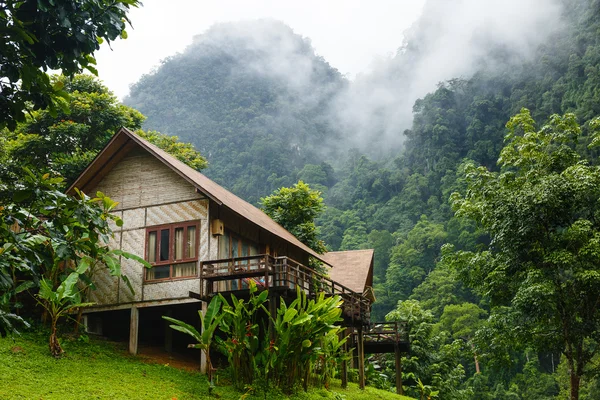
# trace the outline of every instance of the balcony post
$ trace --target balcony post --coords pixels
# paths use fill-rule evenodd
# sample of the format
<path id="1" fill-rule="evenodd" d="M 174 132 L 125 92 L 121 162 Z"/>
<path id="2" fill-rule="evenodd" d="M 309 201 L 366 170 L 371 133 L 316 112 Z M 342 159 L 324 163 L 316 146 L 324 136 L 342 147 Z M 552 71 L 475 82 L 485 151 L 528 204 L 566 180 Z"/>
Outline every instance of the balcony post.
<path id="1" fill-rule="evenodd" d="M 358 341 L 357 345 L 358 349 L 358 359 L 359 385 L 360 389 L 365 389 L 365 374 L 364 343 L 363 328 L 362 323 L 359 323 L 358 328 Z"/>

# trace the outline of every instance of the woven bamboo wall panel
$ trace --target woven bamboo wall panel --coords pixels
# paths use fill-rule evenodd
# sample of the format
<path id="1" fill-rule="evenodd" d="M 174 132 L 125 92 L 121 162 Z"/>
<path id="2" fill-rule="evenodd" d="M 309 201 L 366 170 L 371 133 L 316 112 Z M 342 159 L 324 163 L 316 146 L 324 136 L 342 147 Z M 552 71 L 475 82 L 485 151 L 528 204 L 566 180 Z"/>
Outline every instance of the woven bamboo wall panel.
<path id="1" fill-rule="evenodd" d="M 117 226 L 115 222 L 113 220 L 109 220 L 108 223 L 112 231 L 115 232 L 119 231 L 123 228 L 118 226 Z M 122 219 L 123 215 L 123 212 L 121 211 L 112 211 L 111 214 Z"/>
<path id="2" fill-rule="evenodd" d="M 89 293 L 89 301 L 100 305 L 115 304 L 118 300 L 118 284 L 119 286 L 118 278 L 111 276 L 104 267 L 95 274 L 93 280 L 96 286 L 96 290 L 91 290 Z"/>
<path id="3" fill-rule="evenodd" d="M 200 201 L 189 201 L 152 207 L 148 207 L 147 210 L 146 225 L 150 226 L 166 224 L 191 220 L 206 219 L 207 215 L 207 200 L 202 200 Z"/>
<path id="4" fill-rule="evenodd" d="M 145 208 L 137 208 L 135 209 L 124 210 L 122 213 L 123 225 L 123 229 L 128 229 L 143 228 L 145 225 Z"/>
<path id="5" fill-rule="evenodd" d="M 119 302 L 140 301 L 142 300 L 142 284 L 143 280 L 144 266 L 135 260 L 122 259 L 122 273 L 128 277 L 134 289 L 135 294 L 132 294 L 128 287 L 124 283 L 119 286 Z M 136 229 L 138 230 L 124 231 L 122 234 L 122 250 L 143 257 L 145 236 L 145 229 Z"/>
<path id="6" fill-rule="evenodd" d="M 131 152 L 112 169 L 99 183 L 94 191 L 99 190 L 120 203 L 116 208 L 134 208 L 187 200 L 201 197 L 195 190 L 193 186 L 153 156 L 142 150 L 137 150 Z"/>
<path id="7" fill-rule="evenodd" d="M 209 231 L 208 220 L 203 218 L 200 222 L 200 229 L 199 260 L 207 260 L 209 255 L 209 241 L 211 236 Z"/>
<path id="8" fill-rule="evenodd" d="M 158 300 L 174 298 L 188 297 L 190 291 L 197 293 L 199 293 L 199 279 L 186 279 L 180 280 L 148 284 L 144 285 L 144 300 Z"/>
<path id="9" fill-rule="evenodd" d="M 103 266 L 98 269 L 92 279 L 95 283 L 97 289 L 89 291 L 89 299 L 87 300 L 95 303 L 99 305 L 114 304 L 118 302 L 118 284 L 119 286 L 118 278 L 111 276 L 108 270 Z M 115 232 L 113 237 L 110 238 L 108 245 L 111 249 L 119 249 L 120 237 L 120 232 Z"/>

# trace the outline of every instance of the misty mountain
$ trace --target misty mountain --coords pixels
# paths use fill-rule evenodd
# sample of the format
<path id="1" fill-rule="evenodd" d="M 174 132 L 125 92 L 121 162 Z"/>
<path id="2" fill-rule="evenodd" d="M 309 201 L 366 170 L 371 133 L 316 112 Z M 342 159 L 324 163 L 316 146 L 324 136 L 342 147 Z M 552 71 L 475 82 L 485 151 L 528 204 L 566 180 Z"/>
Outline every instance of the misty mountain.
<path id="1" fill-rule="evenodd" d="M 398 40 L 398 50 L 392 58 L 378 60 L 369 70 L 355 79 L 335 100 L 331 117 L 348 138 L 360 149 L 375 157 L 383 152 L 389 154 L 390 147 L 396 152 L 405 139 L 403 131 L 411 127 L 413 119 L 413 106 L 416 100 L 435 90 L 439 83 L 455 78 L 468 79 L 478 72 L 484 71 L 497 74 L 502 74 L 533 59 L 539 46 L 547 42 L 550 37 L 565 28 L 563 17 L 563 3 L 559 0 L 453 0 L 428 0 L 419 19 Z"/>
<path id="2" fill-rule="evenodd" d="M 259 196 L 270 193 L 273 189 L 294 183 L 297 172 L 307 164 L 319 164 L 324 158 L 324 143 L 338 139 L 338 131 L 331 128 L 326 112 L 333 97 L 348 84 L 346 80 L 322 58 L 316 55 L 309 40 L 296 34 L 287 26 L 280 22 L 269 20 L 217 24 L 203 34 L 195 37 L 193 43 L 182 53 L 166 59 L 153 73 L 146 75 L 132 87 L 129 95 L 124 102 L 148 116 L 145 127 L 178 136 L 183 140 L 191 142 L 209 161 L 208 175 L 251 201 L 257 201 Z"/>

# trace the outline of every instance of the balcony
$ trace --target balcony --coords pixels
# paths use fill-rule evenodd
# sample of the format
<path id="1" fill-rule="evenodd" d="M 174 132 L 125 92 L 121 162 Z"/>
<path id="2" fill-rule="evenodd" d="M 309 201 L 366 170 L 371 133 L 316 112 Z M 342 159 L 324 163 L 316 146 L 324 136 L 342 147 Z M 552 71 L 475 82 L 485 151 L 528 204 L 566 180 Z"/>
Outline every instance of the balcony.
<path id="1" fill-rule="evenodd" d="M 348 322 L 365 325 L 369 323 L 370 313 L 370 301 L 360 293 L 355 292 L 323 275 L 287 257 L 273 257 L 269 255 L 251 256 L 205 261 L 200 264 L 201 291 L 200 298 L 207 299 L 219 293 L 245 293 L 248 289 L 252 280 L 261 291 L 267 289 L 279 293 L 283 297 L 294 298 L 298 289 L 303 291 L 310 297 L 323 291 L 326 295 L 339 295 L 344 302 L 342 306 L 344 319 Z"/>

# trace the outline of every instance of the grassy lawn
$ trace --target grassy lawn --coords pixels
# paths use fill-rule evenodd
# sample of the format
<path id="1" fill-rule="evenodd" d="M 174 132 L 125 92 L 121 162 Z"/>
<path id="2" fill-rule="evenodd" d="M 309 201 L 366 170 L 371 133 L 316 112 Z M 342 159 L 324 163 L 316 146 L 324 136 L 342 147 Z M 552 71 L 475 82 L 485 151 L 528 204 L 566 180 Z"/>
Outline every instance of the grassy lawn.
<path id="1" fill-rule="evenodd" d="M 158 399 L 210 399 L 239 400 L 242 394 L 227 386 L 217 386 L 212 397 L 208 395 L 208 384 L 206 378 L 198 373 L 181 370 L 165 365 L 146 363 L 135 357 L 128 356 L 123 345 L 93 340 L 88 343 L 73 341 L 64 341 L 63 346 L 67 353 L 66 357 L 56 360 L 49 355 L 46 334 L 28 333 L 20 337 L 8 338 L 0 338 L 0 399 L 59 399 L 63 400 L 76 399 Z M 352 384 L 345 390 L 340 388 L 337 381 L 330 390 L 316 389 L 290 397 L 290 399 L 331 399 L 364 400 L 377 399 L 410 400 L 408 398 L 371 388 L 362 391 Z M 245 397 L 249 399 L 264 399 L 264 394 Z M 275 398 L 273 394 L 267 398 Z"/>

